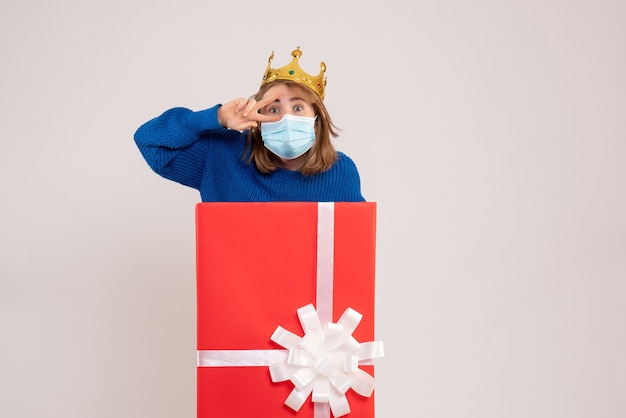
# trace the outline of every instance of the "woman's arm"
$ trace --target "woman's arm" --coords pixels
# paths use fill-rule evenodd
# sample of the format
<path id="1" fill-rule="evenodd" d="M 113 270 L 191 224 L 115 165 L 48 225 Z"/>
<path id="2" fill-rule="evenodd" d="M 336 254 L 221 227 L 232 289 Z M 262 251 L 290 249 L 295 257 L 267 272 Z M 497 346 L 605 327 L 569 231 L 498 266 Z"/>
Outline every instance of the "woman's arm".
<path id="1" fill-rule="evenodd" d="M 208 149 L 207 140 L 203 138 L 202 132 L 215 130 L 224 131 L 225 129 L 218 121 L 217 114 L 220 104 L 212 108 L 197 112 L 184 108 L 174 108 L 151 120 L 142 125 L 135 133 L 134 138 L 139 149 L 148 164 L 155 172 L 168 179 L 199 189 Z"/>

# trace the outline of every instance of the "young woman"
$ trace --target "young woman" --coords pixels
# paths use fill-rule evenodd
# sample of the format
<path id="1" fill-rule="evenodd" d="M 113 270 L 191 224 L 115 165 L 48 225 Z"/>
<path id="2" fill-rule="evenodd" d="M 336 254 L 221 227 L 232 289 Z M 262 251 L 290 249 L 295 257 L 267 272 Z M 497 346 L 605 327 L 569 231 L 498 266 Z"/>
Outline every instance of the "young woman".
<path id="1" fill-rule="evenodd" d="M 142 125 L 135 134 L 135 141 L 150 167 L 161 176 L 199 190 L 203 202 L 300 201 L 364 201 L 360 188 L 360 179 L 356 166 L 348 156 L 336 151 L 330 140 L 338 134 L 323 103 L 325 85 L 325 63 L 321 64 L 322 72 L 315 78 L 300 69 L 298 62 L 301 52 L 299 48 L 292 52 L 293 59 L 290 64 L 279 69 L 271 69 L 272 53 L 260 90 L 250 99 L 241 98 L 201 111 L 194 111 L 184 108 L 173 108 Z"/>

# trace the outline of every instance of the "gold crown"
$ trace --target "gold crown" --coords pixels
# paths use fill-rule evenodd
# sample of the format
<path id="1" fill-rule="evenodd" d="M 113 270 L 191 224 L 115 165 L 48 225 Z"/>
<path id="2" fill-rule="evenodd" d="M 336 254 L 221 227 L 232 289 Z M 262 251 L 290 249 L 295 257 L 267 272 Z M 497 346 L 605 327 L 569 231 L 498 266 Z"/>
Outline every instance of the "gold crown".
<path id="1" fill-rule="evenodd" d="M 274 57 L 274 51 L 269 58 L 268 63 L 261 85 L 262 86 L 276 80 L 288 80 L 297 82 L 306 86 L 318 94 L 323 100 L 325 95 L 326 78 L 325 77 L 326 66 L 324 62 L 320 63 L 321 72 L 316 76 L 312 76 L 303 71 L 297 62 L 302 55 L 299 47 L 291 53 L 293 58 L 289 64 L 281 68 L 275 69 L 271 68 L 271 63 Z"/>

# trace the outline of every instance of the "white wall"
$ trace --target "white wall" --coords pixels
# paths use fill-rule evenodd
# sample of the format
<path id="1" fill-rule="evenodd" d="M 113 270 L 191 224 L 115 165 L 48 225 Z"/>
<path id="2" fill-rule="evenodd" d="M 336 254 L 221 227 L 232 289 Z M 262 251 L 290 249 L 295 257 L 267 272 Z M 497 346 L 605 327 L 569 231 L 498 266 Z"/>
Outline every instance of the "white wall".
<path id="1" fill-rule="evenodd" d="M 626 152 L 626 4 L 622 0 L 416 1 L 411 0 L 290 2 L 266 1 L 145 1 L 8 1 L 0 4 L 0 196 L 0 415 L 13 418 L 195 417 L 195 265 L 194 208 L 199 193 L 162 179 L 150 171 L 131 140 L 137 126 L 170 107 L 185 106 L 198 110 L 255 91 L 271 50 L 276 50 L 275 64 L 285 63 L 295 45 L 303 48 L 302 65 L 313 72 L 323 59 L 328 67 L 327 105 L 344 134 L 335 143 L 359 164 L 366 199 L 378 202 L 377 337 L 386 343 L 387 357 L 377 363 L 377 414 L 381 417 L 478 418 L 525 417 L 626 417 Z"/>

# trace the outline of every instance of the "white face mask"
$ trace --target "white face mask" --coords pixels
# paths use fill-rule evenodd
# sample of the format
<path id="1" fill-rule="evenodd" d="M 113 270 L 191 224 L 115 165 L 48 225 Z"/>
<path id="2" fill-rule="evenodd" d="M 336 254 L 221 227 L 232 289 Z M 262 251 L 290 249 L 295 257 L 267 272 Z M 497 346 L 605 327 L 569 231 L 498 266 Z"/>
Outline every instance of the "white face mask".
<path id="1" fill-rule="evenodd" d="M 316 117 L 308 117 L 285 114 L 279 121 L 273 122 L 265 122 L 261 124 L 261 136 L 265 146 L 267 148 L 275 154 L 285 159 L 294 159 L 306 153 L 312 146 L 315 140 L 315 123 Z"/>

